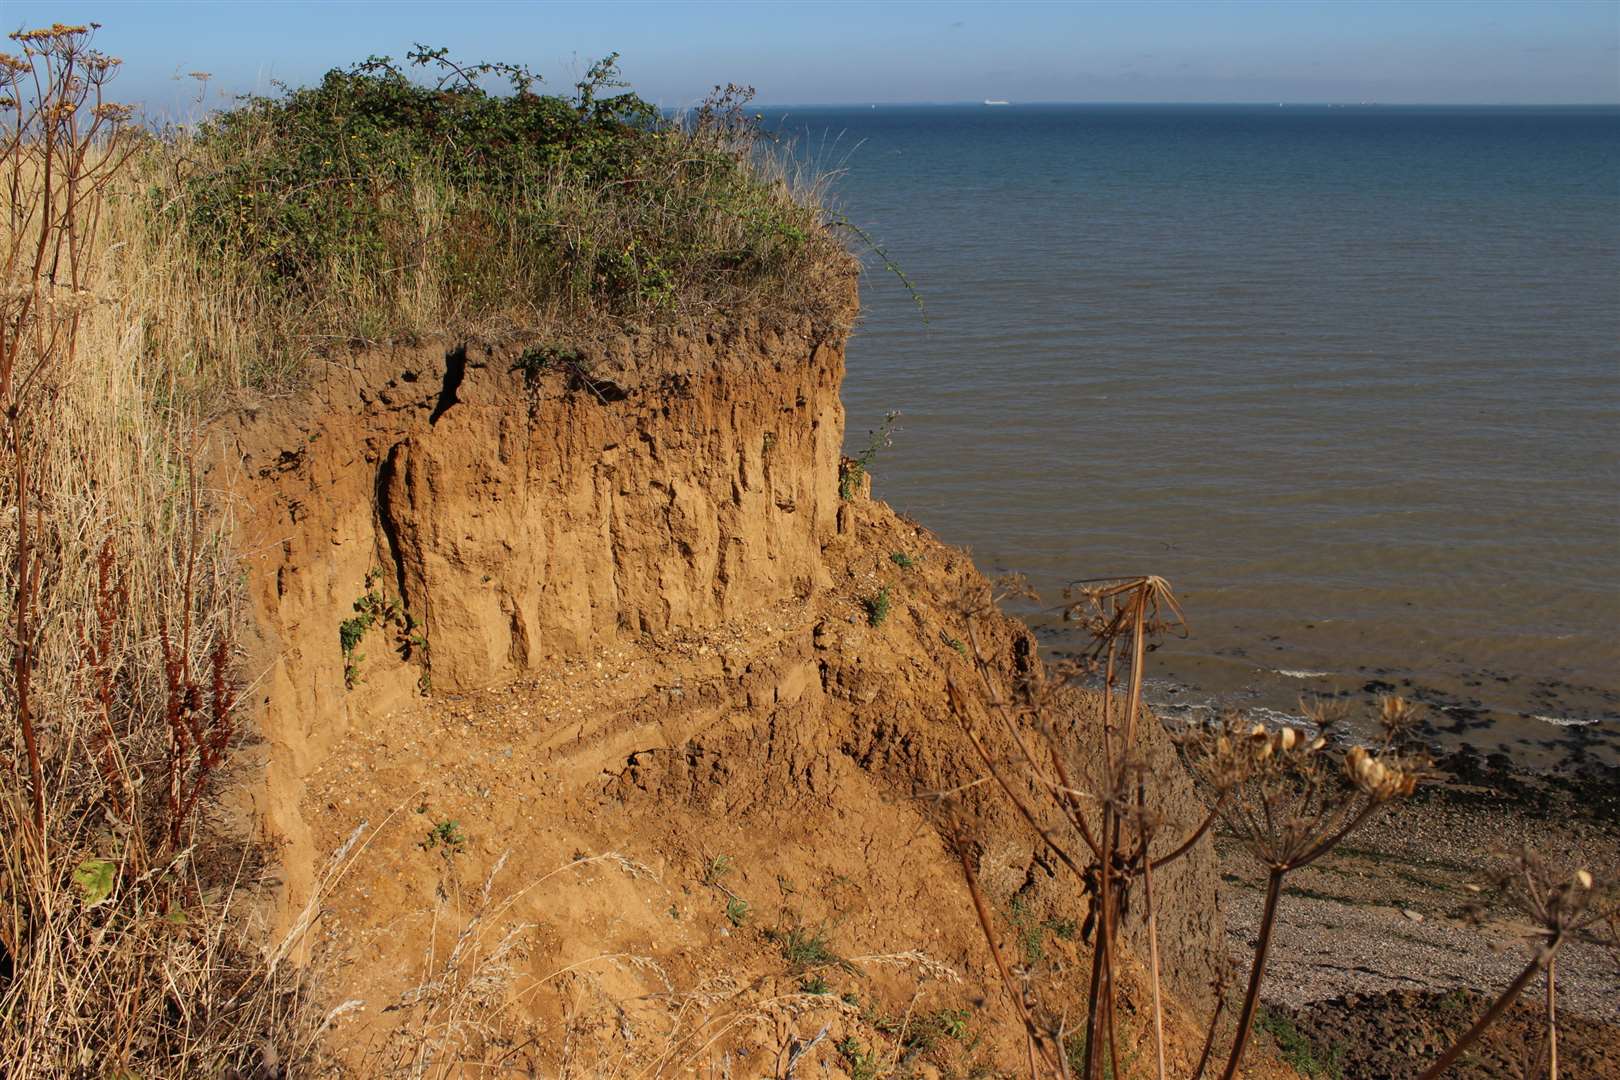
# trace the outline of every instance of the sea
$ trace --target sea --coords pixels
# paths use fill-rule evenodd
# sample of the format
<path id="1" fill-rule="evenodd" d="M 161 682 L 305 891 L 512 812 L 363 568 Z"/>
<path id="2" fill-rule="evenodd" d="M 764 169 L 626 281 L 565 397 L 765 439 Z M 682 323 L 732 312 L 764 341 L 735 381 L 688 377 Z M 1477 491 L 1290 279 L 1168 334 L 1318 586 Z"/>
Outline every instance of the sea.
<path id="1" fill-rule="evenodd" d="M 1044 600 L 1018 605 L 1052 655 L 1084 647 L 1055 611 L 1071 581 L 1151 573 L 1170 580 L 1187 613 L 1187 634 L 1167 637 L 1147 666 L 1151 698 L 1165 716 L 1196 719 L 1230 707 L 1276 721 L 1298 715 L 1302 698 L 1340 696 L 1357 708 L 1397 691 L 1425 705 L 1436 742 L 1553 770 L 1620 759 L 1620 108 L 1030 105 L 770 109 L 765 120 L 814 176 L 865 264 L 861 318 L 847 350 L 848 453 L 864 451 L 890 411 L 900 415 L 872 463 L 876 494 L 950 543 L 969 547 L 982 570 L 1025 574 Z"/>

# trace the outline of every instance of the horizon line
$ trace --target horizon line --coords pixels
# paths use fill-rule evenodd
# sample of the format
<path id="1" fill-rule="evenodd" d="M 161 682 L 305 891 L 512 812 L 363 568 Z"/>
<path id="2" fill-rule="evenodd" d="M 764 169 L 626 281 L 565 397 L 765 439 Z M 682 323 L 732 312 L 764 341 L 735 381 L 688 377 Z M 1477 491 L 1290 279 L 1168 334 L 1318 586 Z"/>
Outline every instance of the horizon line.
<path id="1" fill-rule="evenodd" d="M 749 105 L 753 109 L 982 106 L 993 100 L 996 107 L 1038 106 L 1138 107 L 1300 107 L 1378 108 L 1531 109 L 1620 109 L 1620 101 L 1541 103 L 1510 102 L 1458 103 L 1454 102 L 1311 100 L 1287 101 L 1257 100 L 1210 101 L 1177 101 L 1165 100 L 1117 101 L 1046 99 L 1012 100 L 992 99 L 954 99 L 950 100 L 812 102 L 767 102 Z"/>

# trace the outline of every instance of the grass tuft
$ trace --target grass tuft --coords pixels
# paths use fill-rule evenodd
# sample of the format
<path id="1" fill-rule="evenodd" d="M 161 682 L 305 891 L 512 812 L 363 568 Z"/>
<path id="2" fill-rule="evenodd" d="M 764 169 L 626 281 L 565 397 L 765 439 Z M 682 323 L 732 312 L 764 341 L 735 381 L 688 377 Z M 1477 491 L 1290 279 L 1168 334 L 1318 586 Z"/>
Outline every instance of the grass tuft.
<path id="1" fill-rule="evenodd" d="M 862 605 L 866 613 L 869 624 L 874 627 L 880 627 L 887 619 L 892 609 L 892 598 L 890 586 L 885 585 L 875 594 L 862 600 Z"/>
<path id="2" fill-rule="evenodd" d="M 824 927 L 811 929 L 802 925 L 794 925 L 785 930 L 768 930 L 765 937 L 777 944 L 793 972 L 800 973 L 816 968 L 831 966 L 842 966 L 844 962 L 832 950 Z"/>

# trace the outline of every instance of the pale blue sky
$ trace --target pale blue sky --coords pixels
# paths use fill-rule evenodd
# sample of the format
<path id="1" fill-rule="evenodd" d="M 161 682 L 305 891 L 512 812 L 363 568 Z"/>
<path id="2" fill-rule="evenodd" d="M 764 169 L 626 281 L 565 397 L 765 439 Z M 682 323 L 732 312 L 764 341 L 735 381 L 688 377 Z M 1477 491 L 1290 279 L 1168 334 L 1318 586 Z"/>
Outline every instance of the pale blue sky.
<path id="1" fill-rule="evenodd" d="M 1558 103 L 1620 102 L 1620 3 L 1615 0 L 1418 0 L 1414 2 L 860 3 L 705 3 L 329 2 L 242 0 L 233 3 L 132 0 L 0 0 L 0 23 L 6 30 L 58 21 L 100 21 L 100 47 L 126 60 L 118 95 L 164 112 L 184 98 L 173 76 L 195 69 L 213 72 L 215 93 L 267 89 L 272 78 L 300 84 L 373 52 L 401 56 L 414 41 L 447 45 L 460 57 L 527 61 L 556 89 L 566 89 L 591 58 L 617 50 L 625 73 L 644 95 L 669 107 L 690 104 L 716 82 L 752 83 L 769 104 L 961 101 L 993 97 L 1024 101 Z"/>

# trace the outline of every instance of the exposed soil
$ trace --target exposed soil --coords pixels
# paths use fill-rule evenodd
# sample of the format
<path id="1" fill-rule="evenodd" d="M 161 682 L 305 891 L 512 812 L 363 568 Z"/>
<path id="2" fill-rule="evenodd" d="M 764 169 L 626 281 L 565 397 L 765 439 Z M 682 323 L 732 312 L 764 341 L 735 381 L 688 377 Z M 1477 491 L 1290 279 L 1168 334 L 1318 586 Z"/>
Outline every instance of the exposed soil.
<path id="1" fill-rule="evenodd" d="M 237 494 L 257 629 L 264 782 L 257 811 L 283 856 L 282 927 L 314 927 L 303 957 L 325 967 L 333 1012 L 328 1038 L 338 1072 L 469 1075 L 992 1075 L 1021 1069 L 1022 1040 L 963 884 L 953 836 L 963 835 L 1010 955 L 1051 1021 L 1072 1028 L 1086 997 L 1085 894 L 1042 850 L 988 780 L 949 703 L 948 684 L 974 685 L 963 606 L 988 588 L 967 557 L 840 481 L 842 338 L 823 327 L 752 325 L 707 335 L 603 342 L 572 367 L 538 365 L 523 343 L 473 348 L 436 342 L 361 355 L 300 397 L 226 425 L 215 483 Z M 1292 877 L 1266 997 L 1277 1011 L 1356 993 L 1358 1003 L 1299 1014 L 1303 1035 L 1331 1051 L 1358 1016 L 1410 1051 L 1400 1016 L 1454 988 L 1500 985 L 1517 969 L 1505 923 L 1479 934 L 1454 913 L 1478 854 L 1528 828 L 1542 848 L 1582 850 L 1594 866 L 1614 863 L 1613 823 L 1572 811 L 1500 812 L 1495 787 L 1459 767 L 1463 784 L 1358 834 L 1340 856 Z M 1223 885 L 1209 841 L 1155 877 L 1172 1073 L 1186 1075 L 1201 1048 L 1220 942 L 1246 956 L 1259 905 L 1254 872 L 1232 856 Z M 1575 942 L 1562 961 L 1570 1062 L 1603 1062 L 1616 987 L 1589 943 Z M 1143 720 L 1152 804 L 1167 836 L 1191 830 L 1204 811 L 1162 727 Z M 1044 678 L 1031 632 L 995 614 L 977 623 L 991 675 L 1003 685 Z M 1152 1045 L 1143 969 L 1127 956 L 1120 1024 L 1121 1059 L 1147 1069 Z M 1079 747 L 1094 746 L 1098 698 L 1075 690 L 1050 719 Z M 1291 1075 L 1262 1035 L 1244 1075 Z M 1602 798 L 1534 784 L 1524 790 L 1593 808 Z M 1012 738 L 985 723 L 990 753 L 1014 761 Z M 1139 913 L 1124 926 L 1127 947 L 1146 955 Z"/>
<path id="2" fill-rule="evenodd" d="M 786 1075 L 790 1058 L 833 1076 L 1016 1070 L 1023 1044 L 962 881 L 953 836 L 961 835 L 1018 965 L 1058 1024 L 1084 1006 L 1086 900 L 987 781 L 949 703 L 948 682 L 974 686 L 962 606 L 989 588 L 967 558 L 840 481 L 842 337 L 820 326 L 751 324 L 709 334 L 599 341 L 563 365 L 519 342 L 481 347 L 431 342 L 358 355 L 299 397 L 225 427 L 215 483 L 237 494 L 264 677 L 257 683 L 266 751 L 261 813 L 284 865 L 283 927 L 314 926 L 310 949 L 335 994 L 328 1042 L 344 1075 L 434 1071 L 456 1058 L 464 1075 L 547 1075 L 606 1067 L 652 1074 Z M 1207 843 L 1154 877 L 1172 1059 L 1183 1072 L 1196 1054 L 1221 932 L 1213 851 Z M 1145 755 L 1155 777 L 1149 806 L 1170 833 L 1192 830 L 1203 811 L 1163 729 L 1144 719 Z M 1003 685 L 1044 678 L 1032 635 L 1021 623 L 990 614 L 976 622 L 991 675 Z M 1141 1058 L 1150 1040 L 1140 969 L 1126 962 L 1121 1051 Z M 1080 747 L 1094 746 L 1098 699 L 1073 692 L 1051 718 Z M 1012 738 L 986 721 L 981 733 L 992 754 L 1014 760 Z M 1140 917 L 1125 923 L 1126 946 L 1145 951 Z M 1252 1076 L 1275 1070 L 1258 1054 Z"/>
<path id="3" fill-rule="evenodd" d="M 614 1060 L 678 1074 L 694 1067 L 770 1076 L 793 1047 L 828 1032 L 802 1059 L 806 1075 L 864 1075 L 862 1060 L 917 1075 L 988 1075 L 1016 1067 L 1021 1049 L 931 796 L 979 780 L 944 703 L 943 678 L 969 676 L 953 604 L 984 583 L 965 558 L 871 501 L 845 505 L 846 534 L 826 552 L 834 587 L 709 630 L 630 641 L 487 691 L 433 695 L 350 733 L 310 778 L 303 808 L 320 849 L 335 850 L 367 820 L 366 848 L 326 894 L 319 940 L 344 995 L 366 1001 L 338 1022 L 333 1039 L 350 1071 L 361 1074 L 432 1044 L 430 997 L 488 1024 L 488 1063 L 521 1075 Z M 977 810 L 984 881 L 1042 992 L 1073 1002 L 1085 978 L 1076 889 L 1034 858 L 1027 836 L 991 802 Z M 1166 961 L 1195 992 L 1204 972 L 1194 946 L 1213 927 L 1208 852 L 1165 881 Z M 1152 1053 L 1141 983 L 1133 980 L 1125 1009 L 1126 1049 L 1144 1063 Z M 1173 1063 L 1186 1073 L 1203 1035 L 1188 1019 L 1203 1010 L 1172 1004 Z M 998 622 L 994 647 L 1010 670 L 1028 646 L 1021 626 Z M 887 585 L 892 607 L 878 626 L 864 601 Z M 1262 1052 L 1248 1076 L 1284 1075 Z M 1174 822 L 1191 825 L 1192 804 L 1167 805 Z M 1157 738 L 1163 763 L 1174 761 L 1167 739 Z"/>

